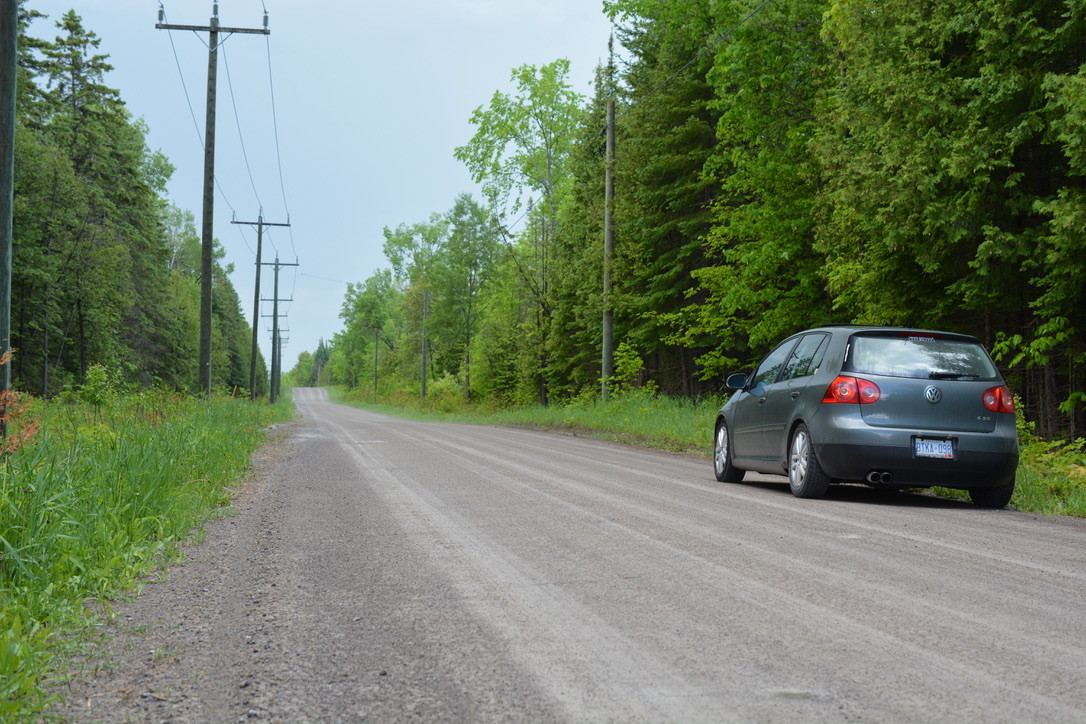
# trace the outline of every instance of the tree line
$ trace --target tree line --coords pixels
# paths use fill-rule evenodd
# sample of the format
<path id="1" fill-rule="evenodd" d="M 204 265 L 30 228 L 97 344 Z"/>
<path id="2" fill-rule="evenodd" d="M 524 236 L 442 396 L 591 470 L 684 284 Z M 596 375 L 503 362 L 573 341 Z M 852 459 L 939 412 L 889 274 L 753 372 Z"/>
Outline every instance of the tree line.
<path id="1" fill-rule="evenodd" d="M 483 200 L 460 196 L 449 211 L 384 231 L 388 268 L 349 288 L 342 307 L 343 332 L 298 362 L 297 381 L 333 381 L 377 395 L 436 393 L 508 405 L 595 396 L 600 374 L 605 106 L 617 101 L 614 220 L 617 245 L 612 267 L 617 372 L 623 382 L 686 397 L 719 394 L 725 374 L 752 366 L 779 338 L 829 321 L 905 325 L 973 333 L 987 343 L 1042 435 L 1081 435 L 1086 419 L 1086 239 L 1086 1 L 1062 0 L 913 3 L 902 0 L 606 0 L 623 51 L 598 68 L 590 97 L 572 92 L 567 60 L 513 70 L 511 92 L 499 91 L 470 118 L 475 135 L 454 152 L 481 185 Z"/>
<path id="2" fill-rule="evenodd" d="M 55 23 L 59 33 L 52 41 L 29 36 L 31 21 L 45 16 L 24 6 L 19 13 L 20 27 L 17 78 L 12 287 L 12 386 L 45 397 L 84 380 L 89 368 L 102 365 L 121 383 L 196 389 L 198 357 L 200 242 L 192 213 L 170 204 L 164 192 L 174 167 L 164 155 L 147 147 L 145 123 L 131 115 L 118 91 L 105 85 L 109 56 L 96 52 L 101 40 L 71 10 Z M 239 298 L 228 277 L 231 267 L 222 265 L 223 250 L 218 248 L 214 274 L 213 375 L 216 389 L 247 388 L 251 329 L 242 316 Z"/>

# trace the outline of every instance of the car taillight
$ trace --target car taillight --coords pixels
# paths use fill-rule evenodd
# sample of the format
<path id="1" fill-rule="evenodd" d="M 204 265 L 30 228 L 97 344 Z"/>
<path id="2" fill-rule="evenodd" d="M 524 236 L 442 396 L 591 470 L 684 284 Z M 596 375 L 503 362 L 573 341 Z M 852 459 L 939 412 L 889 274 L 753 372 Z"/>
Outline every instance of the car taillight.
<path id="1" fill-rule="evenodd" d="M 1016 412 L 1013 397 L 1008 387 L 1004 386 L 989 388 L 983 393 L 982 398 L 983 406 L 988 410 L 993 412 L 1012 413 Z"/>
<path id="2" fill-rule="evenodd" d="M 864 379 L 846 376 L 838 376 L 828 387 L 821 402 L 826 403 L 850 403 L 869 404 L 878 401 L 881 396 L 881 391 L 875 383 Z"/>

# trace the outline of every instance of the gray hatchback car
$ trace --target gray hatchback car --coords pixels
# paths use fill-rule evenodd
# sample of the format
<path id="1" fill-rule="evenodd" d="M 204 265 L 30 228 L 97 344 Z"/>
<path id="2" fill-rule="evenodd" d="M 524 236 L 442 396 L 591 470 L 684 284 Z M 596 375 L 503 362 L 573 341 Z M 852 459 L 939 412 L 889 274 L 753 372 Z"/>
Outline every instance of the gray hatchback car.
<path id="1" fill-rule="evenodd" d="M 972 501 L 981 507 L 1005 507 L 1013 492 L 1019 455 L 1013 397 L 981 343 L 968 335 L 915 329 L 844 325 L 816 328 L 788 337 L 771 352 L 750 376 L 738 373 L 729 377 L 726 385 L 736 391 L 717 414 L 714 439 L 714 467 L 718 481 L 741 482 L 746 470 L 788 475 L 791 491 L 798 497 L 815 498 L 824 496 L 831 482 L 863 482 L 877 486 L 914 487 L 939 486 L 967 490 Z"/>

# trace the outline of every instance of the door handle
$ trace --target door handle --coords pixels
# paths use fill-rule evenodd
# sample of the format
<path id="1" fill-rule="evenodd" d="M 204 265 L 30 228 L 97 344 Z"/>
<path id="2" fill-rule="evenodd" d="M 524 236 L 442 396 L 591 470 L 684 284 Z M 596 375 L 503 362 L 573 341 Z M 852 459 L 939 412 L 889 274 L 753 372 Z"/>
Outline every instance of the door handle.
<path id="1" fill-rule="evenodd" d="M 798 391 L 792 391 L 790 395 L 791 399 L 794 400 L 798 399 L 801 393 Z"/>

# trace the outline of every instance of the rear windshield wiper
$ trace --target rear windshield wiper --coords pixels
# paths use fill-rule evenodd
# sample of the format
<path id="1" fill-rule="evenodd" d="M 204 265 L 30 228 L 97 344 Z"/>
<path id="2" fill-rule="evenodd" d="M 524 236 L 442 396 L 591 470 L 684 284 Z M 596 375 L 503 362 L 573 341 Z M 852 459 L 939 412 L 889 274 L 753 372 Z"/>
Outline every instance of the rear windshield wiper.
<path id="1" fill-rule="evenodd" d="M 979 375 L 966 373 L 931 371 L 928 376 L 931 379 L 951 379 L 956 380 L 975 379 L 979 379 Z"/>

